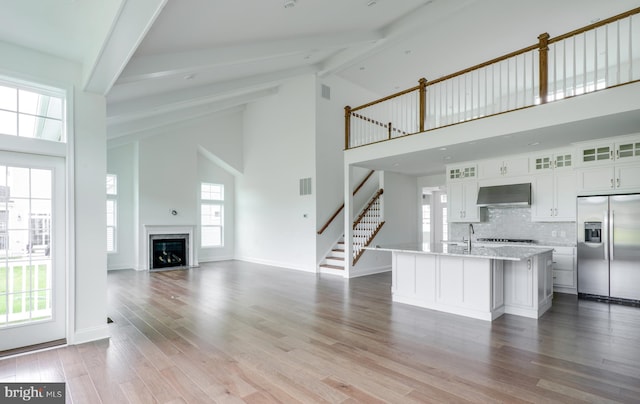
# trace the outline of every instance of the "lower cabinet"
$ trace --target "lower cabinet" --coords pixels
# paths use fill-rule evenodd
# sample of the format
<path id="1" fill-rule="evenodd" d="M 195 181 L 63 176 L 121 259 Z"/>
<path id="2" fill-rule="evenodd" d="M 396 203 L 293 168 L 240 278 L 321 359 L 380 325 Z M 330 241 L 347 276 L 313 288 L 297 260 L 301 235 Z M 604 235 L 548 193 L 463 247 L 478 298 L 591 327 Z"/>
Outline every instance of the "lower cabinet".
<path id="1" fill-rule="evenodd" d="M 552 252 L 535 256 L 526 260 L 518 261 L 505 261 L 504 270 L 505 313 L 515 314 L 527 317 L 536 318 L 540 317 L 551 305 L 553 297 Z"/>
<path id="2" fill-rule="evenodd" d="M 576 251 L 576 247 L 554 247 L 553 258 L 553 282 L 555 291 L 563 293 L 577 294 Z"/>

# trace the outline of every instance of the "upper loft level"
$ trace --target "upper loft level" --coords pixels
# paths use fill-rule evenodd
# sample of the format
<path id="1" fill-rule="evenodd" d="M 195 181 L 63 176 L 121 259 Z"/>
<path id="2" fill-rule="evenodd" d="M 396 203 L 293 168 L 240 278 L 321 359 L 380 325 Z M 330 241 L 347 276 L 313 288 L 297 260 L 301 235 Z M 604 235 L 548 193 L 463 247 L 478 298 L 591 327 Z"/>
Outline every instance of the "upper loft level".
<path id="1" fill-rule="evenodd" d="M 432 81 L 420 79 L 417 86 L 354 108 L 345 107 L 345 154 L 347 163 L 377 162 L 366 167 L 378 169 L 389 169 L 416 160 L 439 159 L 440 166 L 450 153 L 435 153 L 465 144 L 494 139 L 490 143 L 467 148 L 453 158 L 459 160 L 478 158 L 474 153 L 489 148 L 488 153 L 496 155 L 502 149 L 507 153 L 521 150 L 505 150 L 526 142 L 550 148 L 581 140 L 640 132 L 640 90 L 640 7 L 554 38 L 543 32 L 531 46 Z M 412 175 L 429 174 L 429 169 L 414 168 L 402 170 Z M 518 132 L 525 134 L 516 142 Z M 550 140 L 547 144 L 538 139 Z"/>

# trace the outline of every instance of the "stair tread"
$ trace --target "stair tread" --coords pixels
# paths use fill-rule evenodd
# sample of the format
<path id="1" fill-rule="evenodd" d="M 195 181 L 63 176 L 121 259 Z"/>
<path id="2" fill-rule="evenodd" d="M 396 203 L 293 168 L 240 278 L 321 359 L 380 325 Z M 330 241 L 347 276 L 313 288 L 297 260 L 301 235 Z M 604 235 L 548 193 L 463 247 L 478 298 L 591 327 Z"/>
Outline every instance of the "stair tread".
<path id="1" fill-rule="evenodd" d="M 329 259 L 334 260 L 338 260 L 343 261 L 344 259 L 344 257 L 331 256 L 327 256 L 326 259 L 329 260 Z"/>

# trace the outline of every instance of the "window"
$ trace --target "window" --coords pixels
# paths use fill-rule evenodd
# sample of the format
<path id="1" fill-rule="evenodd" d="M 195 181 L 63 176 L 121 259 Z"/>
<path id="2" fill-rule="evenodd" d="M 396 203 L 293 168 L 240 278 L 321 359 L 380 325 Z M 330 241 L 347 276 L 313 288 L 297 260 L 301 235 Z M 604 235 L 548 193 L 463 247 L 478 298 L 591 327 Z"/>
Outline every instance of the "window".
<path id="1" fill-rule="evenodd" d="M 66 141 L 64 134 L 64 94 L 40 88 L 23 87 L 0 81 L 0 134 L 29 138 L 34 138 L 60 142 Z"/>
<path id="2" fill-rule="evenodd" d="M 224 185 L 207 183 L 201 183 L 201 247 L 219 247 L 223 246 L 224 201 Z"/>
<path id="3" fill-rule="evenodd" d="M 106 208 L 107 234 L 107 252 L 117 252 L 116 236 L 117 214 L 117 176 L 112 174 L 107 174 L 106 179 L 106 191 L 107 195 Z"/>

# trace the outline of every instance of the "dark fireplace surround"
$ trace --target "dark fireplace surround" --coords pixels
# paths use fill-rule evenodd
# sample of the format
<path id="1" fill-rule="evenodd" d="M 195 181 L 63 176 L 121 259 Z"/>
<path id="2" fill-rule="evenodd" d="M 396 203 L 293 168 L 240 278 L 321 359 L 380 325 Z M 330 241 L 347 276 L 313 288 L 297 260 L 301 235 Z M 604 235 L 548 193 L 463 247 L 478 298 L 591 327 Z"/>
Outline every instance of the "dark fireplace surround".
<path id="1" fill-rule="evenodd" d="M 159 270 L 189 268 L 189 234 L 149 234 L 149 266 L 150 270 Z"/>

